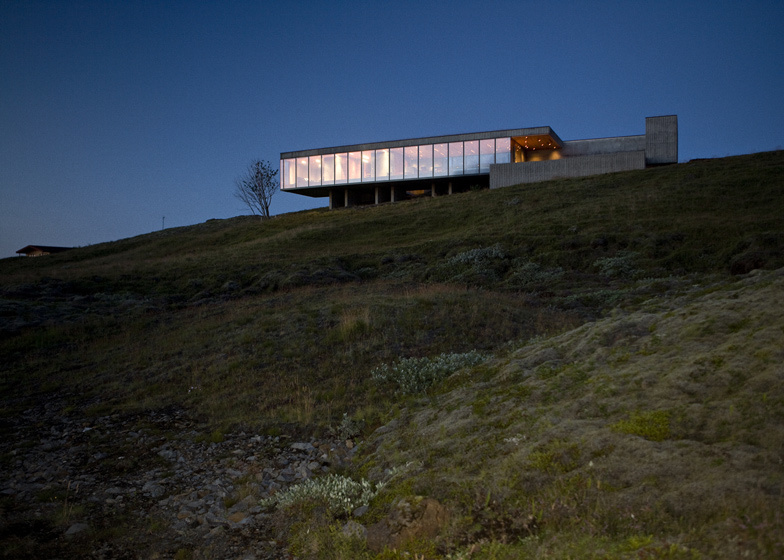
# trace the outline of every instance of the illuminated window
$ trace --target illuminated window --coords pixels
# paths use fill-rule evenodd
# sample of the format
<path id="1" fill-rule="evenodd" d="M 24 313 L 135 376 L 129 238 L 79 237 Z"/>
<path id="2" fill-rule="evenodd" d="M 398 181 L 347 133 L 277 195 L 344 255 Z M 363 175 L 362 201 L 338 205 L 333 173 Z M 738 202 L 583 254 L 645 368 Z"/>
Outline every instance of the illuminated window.
<path id="1" fill-rule="evenodd" d="M 464 169 L 466 174 L 478 173 L 479 169 L 479 141 L 466 141 L 464 144 Z"/>
<path id="2" fill-rule="evenodd" d="M 284 159 L 283 184 L 283 188 L 296 188 L 296 164 L 294 159 Z"/>
<path id="3" fill-rule="evenodd" d="M 335 171 L 334 162 L 335 158 L 334 154 L 323 155 L 322 172 L 322 180 L 325 185 L 334 183 L 334 169 Z"/>
<path id="4" fill-rule="evenodd" d="M 321 156 L 309 156 L 309 185 L 314 186 L 321 185 Z"/>
<path id="5" fill-rule="evenodd" d="M 418 146 L 410 146 L 404 148 L 405 163 L 404 176 L 406 179 L 417 178 L 418 154 Z"/>
<path id="6" fill-rule="evenodd" d="M 308 187 L 308 157 L 297 158 L 297 187 Z"/>
<path id="7" fill-rule="evenodd" d="M 418 176 L 421 178 L 428 177 L 432 177 L 433 173 L 433 145 L 423 145 L 419 147 L 419 172 Z"/>
<path id="8" fill-rule="evenodd" d="M 463 160 L 463 142 L 453 142 L 449 144 L 449 175 L 462 175 L 464 171 Z"/>
<path id="9" fill-rule="evenodd" d="M 349 152 L 348 157 L 348 179 L 349 183 L 361 182 L 361 152 L 357 151 L 358 152 Z"/>
<path id="10" fill-rule="evenodd" d="M 446 176 L 448 172 L 448 144 L 443 143 L 441 144 L 435 144 L 433 148 L 434 149 L 433 164 L 433 175 L 437 177 L 440 176 Z"/>
<path id="11" fill-rule="evenodd" d="M 404 178 L 404 148 L 394 148 L 389 150 L 390 154 L 390 180 L 399 180 Z"/>
<path id="12" fill-rule="evenodd" d="M 362 151 L 362 181 L 368 182 L 370 181 L 374 181 L 375 177 L 375 152 L 371 150 L 372 151 Z"/>
<path id="13" fill-rule="evenodd" d="M 479 141 L 480 147 L 480 172 L 489 172 L 490 168 L 490 165 L 494 163 L 495 151 L 495 139 L 486 139 Z"/>
<path id="14" fill-rule="evenodd" d="M 376 150 L 375 154 L 376 162 L 376 181 L 389 180 L 389 149 L 383 149 L 381 150 Z"/>
<path id="15" fill-rule="evenodd" d="M 348 157 L 348 153 L 340 153 L 335 155 L 335 184 L 345 184 L 347 181 Z"/>
<path id="16" fill-rule="evenodd" d="M 496 138 L 496 163 L 511 163 L 511 138 Z"/>

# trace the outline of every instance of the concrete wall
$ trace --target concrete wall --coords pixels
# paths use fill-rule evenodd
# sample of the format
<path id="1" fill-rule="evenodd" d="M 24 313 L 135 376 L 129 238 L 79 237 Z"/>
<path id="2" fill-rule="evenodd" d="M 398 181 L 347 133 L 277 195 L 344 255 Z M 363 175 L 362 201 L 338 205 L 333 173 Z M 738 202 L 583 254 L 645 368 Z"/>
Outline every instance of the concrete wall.
<path id="1" fill-rule="evenodd" d="M 562 158 L 598 154 L 603 154 L 646 150 L 646 135 L 630 136 L 603 138 L 582 140 L 566 141 L 563 144 L 563 148 L 559 151 Z"/>
<path id="2" fill-rule="evenodd" d="M 645 169 L 645 150 L 632 151 L 604 154 L 596 154 L 562 158 L 564 159 L 520 163 L 498 164 L 491 165 L 490 176 L 490 189 L 499 188 L 524 183 L 530 183 L 566 177 L 578 177 L 640 169 Z"/>
<path id="3" fill-rule="evenodd" d="M 668 115 L 670 116 L 646 117 L 646 130 L 645 141 L 646 161 L 648 165 L 657 165 L 677 163 L 678 159 L 678 132 L 677 115 Z"/>
<path id="4" fill-rule="evenodd" d="M 678 128 L 676 115 L 647 117 L 645 135 L 566 141 L 558 152 L 559 159 L 552 160 L 492 165 L 490 172 L 490 188 L 495 188 L 567 177 L 578 177 L 638 169 L 643 169 L 647 166 L 678 163 Z"/>

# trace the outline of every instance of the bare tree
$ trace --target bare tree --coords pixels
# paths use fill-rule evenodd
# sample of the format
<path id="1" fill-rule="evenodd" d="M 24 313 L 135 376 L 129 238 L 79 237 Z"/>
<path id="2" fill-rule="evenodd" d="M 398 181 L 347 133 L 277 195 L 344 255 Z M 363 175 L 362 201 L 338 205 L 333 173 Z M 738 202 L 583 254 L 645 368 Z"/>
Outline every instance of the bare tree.
<path id="1" fill-rule="evenodd" d="M 249 166 L 246 172 L 235 180 L 235 189 L 234 196 L 248 206 L 252 213 L 268 218 L 270 216 L 269 209 L 272 197 L 277 191 L 278 185 L 277 176 L 279 171 L 273 168 L 269 162 L 264 160 L 254 160 Z"/>

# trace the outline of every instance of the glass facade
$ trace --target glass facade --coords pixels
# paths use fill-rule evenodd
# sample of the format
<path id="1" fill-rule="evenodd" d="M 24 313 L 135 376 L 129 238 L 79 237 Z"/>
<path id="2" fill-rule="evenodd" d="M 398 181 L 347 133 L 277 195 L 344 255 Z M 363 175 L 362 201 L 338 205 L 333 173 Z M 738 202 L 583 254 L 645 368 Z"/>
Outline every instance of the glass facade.
<path id="1" fill-rule="evenodd" d="M 373 182 L 375 179 L 375 151 L 372 150 L 368 151 L 362 151 L 362 182 Z"/>
<path id="2" fill-rule="evenodd" d="M 394 148 L 390 150 L 390 180 L 401 180 L 404 176 L 404 148 Z"/>
<path id="3" fill-rule="evenodd" d="M 321 185 L 321 164 L 322 156 L 309 156 L 309 186 L 316 186 Z"/>
<path id="4" fill-rule="evenodd" d="M 464 143 L 464 170 L 465 174 L 475 174 L 479 172 L 479 141 L 468 141 Z"/>
<path id="5" fill-rule="evenodd" d="M 420 178 L 433 177 L 433 145 L 423 145 L 419 147 L 419 173 L 418 177 Z"/>
<path id="6" fill-rule="evenodd" d="M 489 173 L 490 165 L 494 163 L 495 153 L 495 139 L 479 140 L 480 152 L 480 160 L 479 169 L 481 173 Z"/>
<path id="7" fill-rule="evenodd" d="M 391 181 L 488 173 L 491 164 L 512 162 L 512 143 L 509 137 L 478 140 L 472 140 L 443 143 L 415 145 L 397 148 L 388 148 L 319 155 L 281 160 L 281 188 L 286 189 L 365 182 Z"/>
<path id="8" fill-rule="evenodd" d="M 404 148 L 404 155 L 405 159 L 404 174 L 404 179 L 411 179 L 418 178 L 418 146 L 410 146 Z"/>
<path id="9" fill-rule="evenodd" d="M 334 162 L 335 158 L 334 154 L 328 154 L 323 156 L 322 170 L 323 184 L 334 184 L 334 177 L 335 179 L 334 170 Z"/>
<path id="10" fill-rule="evenodd" d="M 449 144 L 449 175 L 462 175 L 464 170 L 463 161 L 463 142 L 454 142 Z"/>
<path id="11" fill-rule="evenodd" d="M 433 148 L 433 175 L 436 177 L 446 176 L 448 173 L 448 144 L 444 143 L 439 144 L 435 144 Z"/>
<path id="12" fill-rule="evenodd" d="M 389 150 L 387 149 L 376 150 L 375 156 L 376 158 L 376 181 L 389 180 Z"/>
<path id="13" fill-rule="evenodd" d="M 349 152 L 348 157 L 348 182 L 352 183 L 361 182 L 361 157 L 362 153 L 358 151 L 356 152 Z"/>
<path id="14" fill-rule="evenodd" d="M 296 171 L 297 175 L 297 188 L 309 186 L 308 181 L 308 157 L 303 158 L 297 158 L 297 169 Z"/>
<path id="15" fill-rule="evenodd" d="M 283 188 L 296 188 L 296 167 L 295 160 L 291 159 L 283 160 Z"/>
<path id="16" fill-rule="evenodd" d="M 347 183 L 348 153 L 340 153 L 335 155 L 335 184 L 343 184 Z"/>
<path id="17" fill-rule="evenodd" d="M 511 163 L 511 138 L 496 138 L 496 156 L 495 163 Z"/>

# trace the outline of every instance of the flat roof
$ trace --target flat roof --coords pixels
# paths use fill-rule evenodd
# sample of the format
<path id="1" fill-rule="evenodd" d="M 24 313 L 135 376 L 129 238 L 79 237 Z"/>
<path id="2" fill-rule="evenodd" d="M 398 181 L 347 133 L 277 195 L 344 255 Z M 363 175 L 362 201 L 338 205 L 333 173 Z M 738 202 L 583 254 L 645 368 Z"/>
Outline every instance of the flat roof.
<path id="1" fill-rule="evenodd" d="M 549 137 L 549 140 L 559 148 L 563 146 L 563 142 L 549 126 L 535 127 L 449 135 L 418 138 L 381 142 L 376 142 L 297 151 L 281 152 L 280 159 L 286 159 L 345 152 L 392 148 L 429 144 L 477 140 L 508 137 Z"/>

